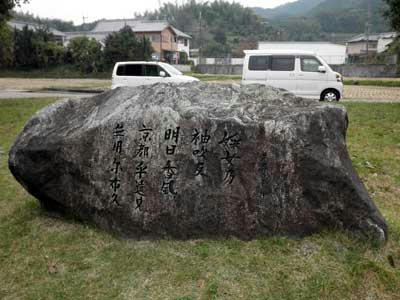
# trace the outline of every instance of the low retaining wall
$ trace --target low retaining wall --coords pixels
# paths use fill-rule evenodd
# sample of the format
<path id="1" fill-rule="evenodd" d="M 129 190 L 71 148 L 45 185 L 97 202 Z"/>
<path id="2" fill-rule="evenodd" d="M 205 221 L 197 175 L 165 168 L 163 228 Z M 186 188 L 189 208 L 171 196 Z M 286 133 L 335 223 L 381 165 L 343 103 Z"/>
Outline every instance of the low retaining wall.
<path id="1" fill-rule="evenodd" d="M 397 72 L 397 65 L 380 65 L 376 64 L 372 65 L 358 64 L 348 64 L 344 65 L 331 65 L 332 69 L 346 77 L 353 77 L 376 78 L 380 78 L 384 77 L 389 78 L 398 77 Z M 202 64 L 196 66 L 196 72 L 206 74 L 214 74 L 237 75 L 242 75 L 243 65 L 221 65 L 217 64 L 211 65 L 206 65 Z"/>
<path id="2" fill-rule="evenodd" d="M 236 75 L 242 75 L 242 73 L 243 65 L 205 65 L 201 64 L 203 65 L 197 65 L 195 69 L 196 69 L 196 72 L 206 74 L 215 74 Z"/>
<path id="3" fill-rule="evenodd" d="M 191 65 L 171 65 L 180 71 L 183 72 L 191 72 Z"/>
<path id="4" fill-rule="evenodd" d="M 332 69 L 346 77 L 353 77 L 376 78 L 390 78 L 397 77 L 397 65 L 382 65 L 374 64 L 376 65 L 356 64 L 348 64 L 346 65 L 331 65 Z"/>

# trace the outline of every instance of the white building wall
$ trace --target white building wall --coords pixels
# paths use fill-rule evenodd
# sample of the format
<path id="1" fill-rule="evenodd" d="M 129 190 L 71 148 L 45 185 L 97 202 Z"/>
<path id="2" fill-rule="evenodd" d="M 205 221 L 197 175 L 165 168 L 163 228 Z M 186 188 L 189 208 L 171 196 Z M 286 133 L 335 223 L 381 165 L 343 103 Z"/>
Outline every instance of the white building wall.
<path id="1" fill-rule="evenodd" d="M 244 63 L 244 58 L 232 58 L 231 60 L 231 64 L 234 65 L 243 65 Z"/>
<path id="2" fill-rule="evenodd" d="M 197 58 L 190 57 L 192 58 L 189 58 L 189 61 L 193 62 L 193 65 L 196 66 L 199 64 L 199 58 L 195 57 Z"/>
<path id="3" fill-rule="evenodd" d="M 388 47 L 393 41 L 393 39 L 387 38 L 381 38 L 378 40 L 377 49 L 377 53 L 381 53 L 388 49 Z"/>
<path id="4" fill-rule="evenodd" d="M 322 57 L 329 64 L 335 64 L 339 65 L 341 64 L 345 64 L 346 60 L 346 45 L 335 44 L 326 42 L 264 42 L 259 42 L 258 50 L 270 50 L 277 51 L 281 50 L 283 51 L 288 50 L 311 51 L 316 53 Z"/>
<path id="5" fill-rule="evenodd" d="M 216 63 L 216 59 L 214 58 L 206 58 L 205 61 L 206 64 L 215 64 Z"/>
<path id="6" fill-rule="evenodd" d="M 181 38 L 179 38 L 178 41 L 178 52 L 186 52 L 188 56 L 189 58 L 190 56 L 190 39 L 187 39 L 187 44 L 185 47 L 184 40 Z"/>
<path id="7" fill-rule="evenodd" d="M 93 38 L 97 41 L 104 45 L 104 42 L 108 34 L 109 33 L 100 33 L 82 32 L 68 32 L 64 34 L 66 34 L 66 38 L 64 40 L 64 46 L 68 46 L 69 43 L 71 39 L 78 37 L 82 37 L 85 36 L 89 38 Z"/>

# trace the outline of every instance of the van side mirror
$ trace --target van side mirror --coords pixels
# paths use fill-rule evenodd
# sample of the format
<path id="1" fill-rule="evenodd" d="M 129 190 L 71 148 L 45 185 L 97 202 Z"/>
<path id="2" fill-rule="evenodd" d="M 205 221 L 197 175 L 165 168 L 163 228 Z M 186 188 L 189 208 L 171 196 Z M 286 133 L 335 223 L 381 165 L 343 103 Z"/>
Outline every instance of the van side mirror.
<path id="1" fill-rule="evenodd" d="M 326 67 L 324 66 L 319 66 L 318 68 L 318 72 L 322 73 L 326 73 Z"/>
<path id="2" fill-rule="evenodd" d="M 166 75 L 165 71 L 160 71 L 159 75 L 161 76 L 159 77 L 166 77 Z"/>

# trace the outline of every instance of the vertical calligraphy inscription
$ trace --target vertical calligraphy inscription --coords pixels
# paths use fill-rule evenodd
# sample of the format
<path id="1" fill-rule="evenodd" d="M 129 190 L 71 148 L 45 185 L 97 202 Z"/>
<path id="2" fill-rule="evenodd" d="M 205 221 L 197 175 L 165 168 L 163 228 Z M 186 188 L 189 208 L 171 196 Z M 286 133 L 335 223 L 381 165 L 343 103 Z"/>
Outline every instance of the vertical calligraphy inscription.
<path id="1" fill-rule="evenodd" d="M 177 128 L 165 130 L 164 135 L 164 141 L 166 144 L 165 149 L 165 153 L 167 157 L 167 161 L 165 165 L 162 169 L 163 175 L 163 182 L 161 188 L 161 193 L 167 196 L 175 196 L 178 194 L 177 189 L 177 185 L 176 185 L 178 174 L 178 169 L 174 160 L 174 156 L 175 156 L 179 141 L 180 135 L 180 127 L 175 127 Z"/>
<path id="2" fill-rule="evenodd" d="M 231 185 L 236 177 L 238 171 L 236 163 L 240 158 L 239 153 L 239 149 L 241 142 L 241 138 L 237 132 L 231 133 L 225 130 L 224 132 L 224 136 L 220 142 L 219 140 L 219 144 L 223 149 L 224 155 L 221 159 L 222 164 L 224 172 L 224 176 L 223 180 L 226 185 Z"/>
<path id="3" fill-rule="evenodd" d="M 125 133 L 124 124 L 122 123 L 116 123 L 115 127 L 113 128 L 113 132 L 112 136 L 113 142 L 112 141 L 113 146 L 112 148 L 113 158 L 112 167 L 110 168 L 111 174 L 111 179 L 109 180 L 111 191 L 111 205 L 120 206 L 119 191 L 121 187 L 121 181 L 120 177 L 123 170 L 121 163 L 121 155 L 123 150 Z"/>
<path id="4" fill-rule="evenodd" d="M 134 175 L 135 185 L 135 193 L 134 191 L 135 199 L 135 210 L 141 211 L 146 196 L 145 192 L 147 183 L 146 180 L 146 176 L 148 172 L 148 164 L 145 162 L 149 159 L 151 151 L 151 145 L 152 135 L 153 129 L 148 127 L 144 123 L 139 130 L 140 136 L 137 142 L 137 146 L 133 158 L 140 158 L 140 163 L 136 166 Z"/>
<path id="5" fill-rule="evenodd" d="M 208 146 L 211 140 L 211 136 L 208 129 L 203 130 L 195 128 L 193 131 L 191 143 L 194 149 L 192 153 L 196 160 L 195 176 L 206 176 L 206 167 L 207 155 L 209 151 Z"/>

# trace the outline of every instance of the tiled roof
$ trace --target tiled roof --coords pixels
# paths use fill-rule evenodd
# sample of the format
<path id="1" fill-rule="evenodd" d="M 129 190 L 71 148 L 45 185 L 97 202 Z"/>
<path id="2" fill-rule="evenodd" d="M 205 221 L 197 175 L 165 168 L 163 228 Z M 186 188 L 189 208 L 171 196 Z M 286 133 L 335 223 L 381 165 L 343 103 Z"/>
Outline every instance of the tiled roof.
<path id="1" fill-rule="evenodd" d="M 171 26 L 173 30 L 174 30 L 178 37 L 190 38 L 191 40 L 191 36 L 188 35 L 172 26 Z"/>
<path id="2" fill-rule="evenodd" d="M 387 32 L 385 33 L 378 33 L 370 34 L 368 38 L 369 41 L 377 41 L 380 39 L 396 38 L 397 34 L 396 32 Z M 359 35 L 358 35 L 349 40 L 348 39 L 348 43 L 362 42 L 367 41 L 367 37 L 366 34 L 361 34 Z"/>
<path id="3" fill-rule="evenodd" d="M 31 30 L 36 31 L 38 28 L 45 27 L 45 26 L 35 23 L 26 22 L 22 21 L 14 20 L 12 20 L 6 23 L 11 27 L 20 30 L 24 30 L 22 29 L 26 26 Z M 53 28 L 48 28 L 48 29 L 53 35 L 58 36 L 65 36 L 65 34 Z"/>
<path id="4" fill-rule="evenodd" d="M 155 21 L 145 21 L 133 19 L 119 19 L 115 20 L 103 20 L 99 21 L 95 28 L 91 31 L 96 32 L 114 32 L 119 30 L 126 26 L 130 26 L 134 32 L 156 32 L 164 30 L 168 26 L 165 22 Z"/>
<path id="5" fill-rule="evenodd" d="M 121 30 L 124 26 L 130 26 L 134 32 L 162 32 L 165 28 L 170 27 L 177 34 L 175 35 L 188 38 L 192 38 L 190 36 L 175 28 L 171 26 L 165 21 L 154 21 L 131 19 L 119 19 L 115 20 L 102 20 L 98 22 L 96 26 L 91 32 L 113 32 Z"/>

